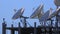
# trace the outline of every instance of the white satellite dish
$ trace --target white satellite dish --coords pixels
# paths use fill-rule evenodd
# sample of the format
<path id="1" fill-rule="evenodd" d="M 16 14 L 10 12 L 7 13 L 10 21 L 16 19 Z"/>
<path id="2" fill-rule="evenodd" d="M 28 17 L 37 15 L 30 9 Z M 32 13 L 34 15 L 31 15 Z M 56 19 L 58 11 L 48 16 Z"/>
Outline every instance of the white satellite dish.
<path id="1" fill-rule="evenodd" d="M 24 8 L 20 8 L 22 9 L 19 9 L 17 13 L 13 15 L 15 16 L 12 17 L 12 19 L 17 19 L 21 17 L 24 11 Z"/>
<path id="2" fill-rule="evenodd" d="M 51 14 L 49 18 L 53 18 L 54 16 L 58 15 L 59 12 L 60 14 L 60 8 L 57 8 L 57 10 Z"/>
<path id="3" fill-rule="evenodd" d="M 24 18 L 24 19 L 20 21 L 24 21 L 22 22 L 24 27 L 27 27 L 26 20 L 26 19 L 30 18 L 28 17 L 23 16 L 24 8 L 20 8 L 22 9 L 19 9 L 17 13 L 13 15 L 15 16 L 12 17 L 12 19 Z"/>
<path id="4" fill-rule="evenodd" d="M 60 6 L 60 0 L 54 0 L 54 2 L 58 9 L 58 6 Z"/>
<path id="5" fill-rule="evenodd" d="M 31 18 L 33 18 L 38 17 L 36 18 L 42 17 L 40 16 L 44 14 L 43 11 L 43 4 L 41 4 L 34 12 L 30 17 Z"/>
<path id="6" fill-rule="evenodd" d="M 47 20 L 52 13 L 52 10 L 54 9 L 50 8 L 50 10 L 49 10 L 45 13 L 43 13 L 45 14 L 40 17 L 42 18 L 39 18 L 39 21 L 44 22 L 42 21 L 47 21 Z"/>

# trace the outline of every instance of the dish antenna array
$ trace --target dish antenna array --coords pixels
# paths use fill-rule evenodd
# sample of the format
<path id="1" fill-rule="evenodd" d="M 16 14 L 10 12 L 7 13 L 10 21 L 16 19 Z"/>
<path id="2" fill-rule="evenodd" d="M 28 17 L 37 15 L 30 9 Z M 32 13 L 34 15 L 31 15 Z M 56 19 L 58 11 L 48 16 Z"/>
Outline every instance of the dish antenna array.
<path id="1" fill-rule="evenodd" d="M 52 10 L 54 9 L 50 8 L 45 14 L 43 11 L 44 4 L 43 6 L 43 4 L 39 5 L 37 9 L 35 10 L 31 16 L 30 16 L 31 19 L 39 19 L 39 22 L 44 22 L 42 21 L 46 22 L 49 18 L 50 19 L 55 16 L 57 15 L 55 14 L 58 14 L 60 10 L 59 5 L 60 7 L 60 0 L 54 0 L 55 5 L 57 6 L 57 10 L 56 11 L 52 13 Z M 23 15 L 24 11 L 24 8 L 22 8 L 18 10 L 19 11 L 15 13 L 17 14 L 13 14 L 15 15 L 11 18 L 13 19 L 24 18 L 24 22 L 23 23 L 24 27 L 28 26 L 26 24 L 26 19 L 29 18 L 29 17 L 24 17 Z"/>

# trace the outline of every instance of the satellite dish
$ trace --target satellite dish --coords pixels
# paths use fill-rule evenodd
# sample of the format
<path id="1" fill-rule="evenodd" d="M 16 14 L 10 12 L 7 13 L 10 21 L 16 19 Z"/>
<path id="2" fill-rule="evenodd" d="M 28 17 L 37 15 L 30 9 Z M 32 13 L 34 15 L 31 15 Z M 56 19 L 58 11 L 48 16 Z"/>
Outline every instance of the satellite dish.
<path id="1" fill-rule="evenodd" d="M 13 19 L 17 19 L 21 17 L 24 11 L 24 8 L 22 8 L 17 11 L 19 12 L 16 12 L 12 18 Z"/>
<path id="2" fill-rule="evenodd" d="M 33 18 L 38 17 L 36 18 L 42 17 L 40 16 L 44 14 L 43 11 L 43 4 L 39 5 L 39 6 L 30 17 L 31 18 Z"/>
<path id="3" fill-rule="evenodd" d="M 57 8 L 57 10 L 51 14 L 49 18 L 53 18 L 54 16 L 58 15 L 59 12 L 60 14 L 60 8 Z"/>
<path id="4" fill-rule="evenodd" d="M 22 16 L 24 11 L 24 8 L 20 8 L 22 9 L 19 9 L 17 13 L 13 15 L 15 16 L 12 17 L 12 19 L 24 18 L 23 20 L 20 21 L 23 23 L 24 28 L 25 27 L 27 27 L 26 20 L 26 19 L 30 18 L 28 17 Z M 23 21 L 24 22 L 22 22 L 22 21 Z"/>
<path id="5" fill-rule="evenodd" d="M 54 2 L 58 9 L 58 6 L 60 6 L 60 0 L 54 0 Z"/>
<path id="6" fill-rule="evenodd" d="M 52 9 L 50 7 L 50 11 L 49 9 L 46 13 L 43 13 L 45 14 L 40 17 L 42 18 L 39 18 L 39 21 L 44 22 L 42 21 L 47 21 L 47 20 L 52 13 Z"/>

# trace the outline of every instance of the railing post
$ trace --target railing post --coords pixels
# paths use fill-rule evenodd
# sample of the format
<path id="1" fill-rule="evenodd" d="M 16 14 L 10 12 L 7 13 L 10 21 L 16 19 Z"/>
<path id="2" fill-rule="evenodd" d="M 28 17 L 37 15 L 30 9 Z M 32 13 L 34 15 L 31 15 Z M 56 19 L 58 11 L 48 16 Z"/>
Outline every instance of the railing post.
<path id="1" fill-rule="evenodd" d="M 18 34 L 21 34 L 21 30 L 20 23 L 19 21 L 18 28 Z"/>
<path id="2" fill-rule="evenodd" d="M 13 23 L 11 26 L 11 34 L 15 34 L 13 26 Z"/>
<path id="3" fill-rule="evenodd" d="M 2 34 L 6 34 L 6 24 L 4 23 L 2 23 Z"/>
<path id="4" fill-rule="evenodd" d="M 7 25 L 5 23 L 5 18 L 3 18 L 2 29 L 2 34 L 6 34 L 6 27 Z"/>
<path id="5" fill-rule="evenodd" d="M 34 34 L 37 34 L 36 27 L 36 21 L 34 24 Z"/>

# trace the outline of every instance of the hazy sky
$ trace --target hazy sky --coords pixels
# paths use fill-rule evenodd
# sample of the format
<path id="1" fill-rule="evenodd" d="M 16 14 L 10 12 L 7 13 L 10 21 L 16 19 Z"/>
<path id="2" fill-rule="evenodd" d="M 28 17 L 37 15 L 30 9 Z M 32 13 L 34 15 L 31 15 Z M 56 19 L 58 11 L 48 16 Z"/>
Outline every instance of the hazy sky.
<path id="1" fill-rule="evenodd" d="M 44 4 L 44 11 L 45 13 L 48 9 L 49 10 L 50 7 L 54 9 L 55 11 L 56 7 L 53 1 L 55 0 L 0 0 L 0 34 L 2 34 L 2 24 L 3 20 L 1 19 L 5 18 L 7 20 L 5 20 L 9 27 L 11 24 L 14 24 L 14 26 L 18 26 L 17 25 L 19 21 L 19 19 L 15 20 L 10 19 L 12 18 L 12 17 L 15 13 L 13 9 L 17 9 L 17 10 L 23 7 L 25 8 L 25 11 L 23 15 L 25 16 L 29 16 L 28 17 L 34 12 L 33 8 L 37 9 L 36 8 L 41 4 Z M 33 27 L 33 22 L 36 22 L 34 21 L 38 22 L 38 20 L 34 19 L 36 20 L 32 19 L 27 19 L 27 20 Z M 13 22 L 15 23 L 12 23 Z M 37 22 L 37 24 L 38 24 L 38 23 Z"/>

